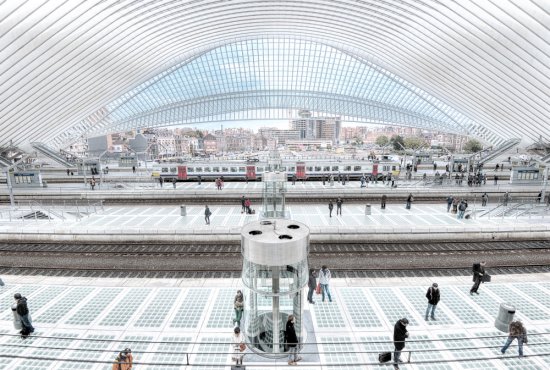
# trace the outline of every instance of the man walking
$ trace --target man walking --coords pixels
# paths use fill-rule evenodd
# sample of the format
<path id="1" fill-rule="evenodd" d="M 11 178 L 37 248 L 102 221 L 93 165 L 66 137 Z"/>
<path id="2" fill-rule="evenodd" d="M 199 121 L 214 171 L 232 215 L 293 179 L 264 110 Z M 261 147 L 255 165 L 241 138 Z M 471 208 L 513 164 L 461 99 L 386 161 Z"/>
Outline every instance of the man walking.
<path id="1" fill-rule="evenodd" d="M 329 217 L 332 217 L 333 205 L 332 200 L 329 200 L 328 209 L 329 207 Z"/>
<path id="2" fill-rule="evenodd" d="M 387 196 L 384 194 L 383 196 L 382 194 L 381 201 L 381 209 L 385 209 L 386 207 Z"/>
<path id="3" fill-rule="evenodd" d="M 440 299 L 440 294 L 437 283 L 433 283 L 431 287 L 428 290 L 426 294 L 426 298 L 428 299 L 428 306 L 426 310 L 425 319 L 427 322 L 428 320 L 429 313 L 432 320 L 436 320 L 435 315 L 435 310 L 438 303 Z M 430 311 L 431 309 L 431 313 L 430 315 Z"/>
<path id="4" fill-rule="evenodd" d="M 15 293 L 14 298 L 16 302 L 16 311 L 20 318 L 22 328 L 20 333 L 24 337 L 28 336 L 29 334 L 34 332 L 34 328 L 32 324 L 31 320 L 29 316 L 29 310 L 27 305 L 27 301 L 26 297 L 24 297 L 19 293 Z"/>
<path id="5" fill-rule="evenodd" d="M 393 339 L 394 343 L 394 369 L 399 369 L 398 363 L 404 362 L 400 359 L 401 353 L 405 346 L 405 339 L 409 336 L 408 332 L 406 328 L 409 323 L 408 318 L 402 318 L 395 323 Z"/>
<path id="6" fill-rule="evenodd" d="M 241 199 L 241 204 L 242 208 L 241 209 L 241 213 L 244 213 L 246 211 L 246 207 L 245 205 L 246 199 L 244 195 L 243 195 Z"/>
<path id="7" fill-rule="evenodd" d="M 454 197 L 453 199 L 452 195 L 449 195 L 447 198 L 447 212 L 449 212 L 451 207 L 453 203 Z"/>
<path id="8" fill-rule="evenodd" d="M 328 296 L 329 302 L 332 302 L 329 286 L 330 281 L 331 277 L 331 273 L 329 269 L 328 269 L 326 265 L 323 265 L 319 273 L 319 276 L 320 280 L 319 280 L 322 296 L 322 302 L 326 301 L 325 300 L 325 294 Z"/>
<path id="9" fill-rule="evenodd" d="M 310 272 L 308 282 L 308 293 L 307 298 L 309 303 L 312 304 L 316 304 L 313 300 L 313 293 L 316 288 L 317 284 L 316 280 L 315 271 L 314 269 L 310 269 Z"/>
<path id="10" fill-rule="evenodd" d="M 487 262 L 483 261 L 479 263 L 474 263 L 472 268 L 473 272 L 473 280 L 474 284 L 470 290 L 470 295 L 473 295 L 474 293 L 479 295 L 478 291 L 480 283 L 481 283 L 485 274 L 485 267 L 486 263 Z"/>
<path id="11" fill-rule="evenodd" d="M 482 197 L 482 205 L 484 208 L 487 204 L 488 200 L 488 196 L 486 192 L 482 195 L 481 199 Z"/>
<path id="12" fill-rule="evenodd" d="M 339 197 L 336 202 L 337 208 L 337 215 L 341 215 L 342 213 L 342 208 L 343 200 Z"/>
<path id="13" fill-rule="evenodd" d="M 208 206 L 206 204 L 205 209 L 205 211 L 204 212 L 206 225 L 209 225 L 210 223 L 210 218 L 211 212 Z"/>

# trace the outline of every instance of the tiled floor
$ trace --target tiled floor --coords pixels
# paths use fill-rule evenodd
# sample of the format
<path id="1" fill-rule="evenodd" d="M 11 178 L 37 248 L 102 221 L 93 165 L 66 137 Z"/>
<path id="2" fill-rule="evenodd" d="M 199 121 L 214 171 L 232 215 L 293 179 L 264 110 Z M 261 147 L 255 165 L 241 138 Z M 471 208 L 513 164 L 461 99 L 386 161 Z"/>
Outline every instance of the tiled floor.
<path id="1" fill-rule="evenodd" d="M 108 369 L 118 350 L 131 346 L 137 362 L 144 363 L 136 369 L 228 369 L 231 362 L 229 343 L 232 327 L 232 300 L 236 289 L 241 287 L 239 279 L 151 280 L 142 279 L 60 278 L 33 276 L 2 276 L 7 285 L 0 288 L 0 369 L 12 370 L 63 369 Z M 300 367 L 308 369 L 356 369 L 377 368 L 377 353 L 391 350 L 392 327 L 399 318 L 408 316 L 410 336 L 406 349 L 412 351 L 411 364 L 402 367 L 409 369 L 547 369 L 550 362 L 550 274 L 492 276 L 495 282 L 481 286 L 479 296 L 469 296 L 469 279 L 462 277 L 443 277 L 439 279 L 442 299 L 436 310 L 437 321 L 424 321 L 426 302 L 424 294 L 431 281 L 427 278 L 359 279 L 332 279 L 332 303 L 322 303 L 319 296 L 315 297 L 317 303 L 306 307 L 309 322 L 308 337 Z M 504 334 L 493 328 L 500 302 L 512 303 L 517 309 L 516 317 L 524 321 L 529 333 L 529 345 L 525 347 L 526 358 L 513 357 L 517 352 L 517 344 L 513 343 L 505 358 L 499 357 L 499 349 L 504 341 Z M 10 307 L 15 291 L 27 296 L 36 329 L 35 336 L 21 340 L 12 326 Z M 244 358 L 248 369 L 276 368 L 286 366 L 286 359 L 268 360 L 251 354 Z M 482 357 L 490 360 L 471 360 Z"/>

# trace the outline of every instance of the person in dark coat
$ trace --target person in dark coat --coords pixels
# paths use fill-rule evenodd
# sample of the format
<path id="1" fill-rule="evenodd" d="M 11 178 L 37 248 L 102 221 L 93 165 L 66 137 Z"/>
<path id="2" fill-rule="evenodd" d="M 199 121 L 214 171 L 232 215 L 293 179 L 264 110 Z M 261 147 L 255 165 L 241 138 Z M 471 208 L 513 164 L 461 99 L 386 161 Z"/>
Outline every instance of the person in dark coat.
<path id="1" fill-rule="evenodd" d="M 482 262 L 473 264 L 473 280 L 474 284 L 470 290 L 470 295 L 477 294 L 479 294 L 478 291 L 479 286 L 482 281 L 483 277 L 485 273 L 485 267 L 486 263 L 487 262 L 483 261 Z"/>
<path id="2" fill-rule="evenodd" d="M 34 328 L 30 319 L 29 314 L 29 310 L 27 305 L 27 301 L 26 297 L 24 297 L 19 293 L 15 293 L 14 298 L 16 302 L 16 311 L 20 318 L 22 330 L 21 329 L 21 333 L 25 338 L 29 334 L 34 332 Z"/>
<path id="3" fill-rule="evenodd" d="M 295 318 L 294 315 L 289 315 L 286 325 L 285 336 L 285 342 L 288 348 L 289 355 L 288 360 L 288 365 L 297 365 L 296 362 L 300 361 L 302 358 L 298 356 L 297 352 L 298 350 L 298 340 L 294 326 L 295 322 Z"/>
<path id="4" fill-rule="evenodd" d="M 400 359 L 401 353 L 405 346 L 405 339 L 409 336 L 408 332 L 406 328 L 409 323 L 408 318 L 402 318 L 395 323 L 394 329 L 394 333 L 393 338 L 395 350 L 394 351 L 394 368 L 399 370 L 398 364 L 403 361 Z"/>
<path id="5" fill-rule="evenodd" d="M 429 313 L 430 315 L 430 309 L 431 311 L 431 315 L 429 316 L 433 319 L 431 320 L 436 320 L 435 315 L 435 310 L 438 303 L 440 299 L 440 292 L 438 288 L 438 284 L 437 283 L 433 283 L 432 285 L 428 290 L 426 294 L 426 298 L 428 299 L 428 306 L 426 310 L 425 319 L 427 322 L 428 318 Z"/>
<path id="6" fill-rule="evenodd" d="M 410 193 L 407 198 L 406 203 L 406 209 L 410 209 L 411 207 L 411 205 L 414 199 L 412 193 Z"/>
<path id="7" fill-rule="evenodd" d="M 241 209 L 241 213 L 244 213 L 246 211 L 246 207 L 245 205 L 246 199 L 244 195 L 243 195 L 241 199 L 241 204 L 242 208 Z"/>
<path id="8" fill-rule="evenodd" d="M 337 215 L 342 215 L 342 208 L 343 200 L 339 197 L 336 202 L 337 208 Z"/>
<path id="9" fill-rule="evenodd" d="M 329 210 L 329 217 L 332 217 L 333 205 L 332 200 L 329 200 L 328 206 Z"/>
<path id="10" fill-rule="evenodd" d="M 211 212 L 208 206 L 206 204 L 205 209 L 205 211 L 204 212 L 206 225 L 209 225 L 210 223 L 210 218 Z"/>
<path id="11" fill-rule="evenodd" d="M 387 196 L 384 194 L 383 196 L 382 194 L 381 201 L 381 209 L 385 209 L 386 207 Z"/>
<path id="12" fill-rule="evenodd" d="M 315 304 L 312 297 L 313 297 L 313 293 L 316 288 L 317 284 L 315 273 L 315 269 L 310 269 L 310 271 L 308 283 L 308 293 L 307 298 L 309 303 L 311 304 Z"/>

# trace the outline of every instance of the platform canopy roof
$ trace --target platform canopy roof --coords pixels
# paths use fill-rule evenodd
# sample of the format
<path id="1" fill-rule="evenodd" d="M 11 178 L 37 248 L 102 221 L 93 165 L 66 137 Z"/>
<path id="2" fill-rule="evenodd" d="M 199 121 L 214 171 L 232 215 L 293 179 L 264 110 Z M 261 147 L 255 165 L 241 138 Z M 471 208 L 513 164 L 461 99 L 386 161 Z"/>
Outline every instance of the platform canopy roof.
<path id="1" fill-rule="evenodd" d="M 412 0 L 273 0 L 148 0 L 132 1 L 76 0 L 1 1 L 0 6 L 0 146 L 22 146 L 35 141 L 63 147 L 80 138 L 133 128 L 245 119 L 287 119 L 289 110 L 307 109 L 319 114 L 339 116 L 344 120 L 411 126 L 469 135 L 497 146 L 512 138 L 521 138 L 524 144 L 550 140 L 550 2 L 546 0 L 460 0 L 452 1 Z"/>

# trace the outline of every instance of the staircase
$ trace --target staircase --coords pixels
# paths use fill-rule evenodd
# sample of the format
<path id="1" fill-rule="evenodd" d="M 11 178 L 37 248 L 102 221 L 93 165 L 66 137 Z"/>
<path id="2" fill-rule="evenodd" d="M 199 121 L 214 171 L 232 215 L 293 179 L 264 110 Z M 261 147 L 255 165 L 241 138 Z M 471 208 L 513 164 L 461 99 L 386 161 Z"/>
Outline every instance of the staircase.
<path id="1" fill-rule="evenodd" d="M 12 165 L 13 164 L 9 159 L 5 158 L 2 156 L 0 156 L 0 167 L 8 167 Z"/>
<path id="2" fill-rule="evenodd" d="M 54 150 L 48 147 L 44 144 L 43 143 L 33 142 L 35 143 L 31 143 L 32 147 L 42 154 L 60 164 L 66 167 L 74 167 L 74 164 L 67 161 L 66 157 L 58 153 Z"/>
<path id="3" fill-rule="evenodd" d="M 34 212 L 28 213 L 23 215 L 18 218 L 22 219 L 50 219 L 50 217 L 46 214 L 41 211 L 36 211 Z"/>
<path id="4" fill-rule="evenodd" d="M 497 148 L 488 154 L 477 161 L 478 164 L 481 165 L 497 157 L 503 153 L 511 149 L 515 146 L 519 144 L 522 140 L 518 138 L 514 138 L 507 141 Z M 477 152 L 474 156 L 478 154 Z"/>

